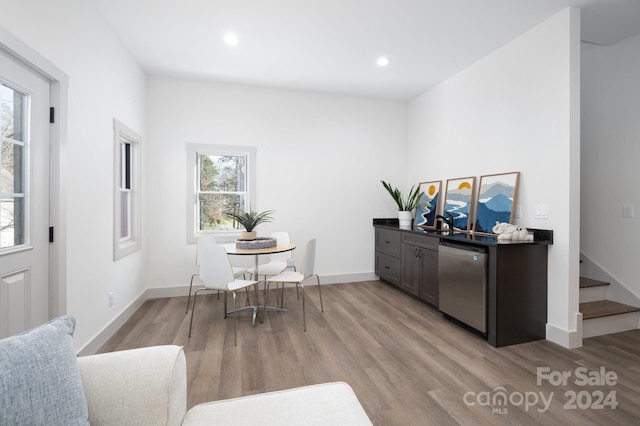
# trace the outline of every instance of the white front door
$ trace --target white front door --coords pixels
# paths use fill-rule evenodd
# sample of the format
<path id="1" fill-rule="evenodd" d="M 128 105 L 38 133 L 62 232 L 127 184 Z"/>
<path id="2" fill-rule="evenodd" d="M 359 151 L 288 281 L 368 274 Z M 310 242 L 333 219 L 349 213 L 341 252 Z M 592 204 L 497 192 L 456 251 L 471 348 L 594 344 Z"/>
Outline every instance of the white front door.
<path id="1" fill-rule="evenodd" d="M 0 135 L 1 141 L 0 162 L 0 338 L 21 332 L 49 319 L 50 313 L 49 238 L 49 119 L 51 82 L 30 68 L 0 49 Z"/>

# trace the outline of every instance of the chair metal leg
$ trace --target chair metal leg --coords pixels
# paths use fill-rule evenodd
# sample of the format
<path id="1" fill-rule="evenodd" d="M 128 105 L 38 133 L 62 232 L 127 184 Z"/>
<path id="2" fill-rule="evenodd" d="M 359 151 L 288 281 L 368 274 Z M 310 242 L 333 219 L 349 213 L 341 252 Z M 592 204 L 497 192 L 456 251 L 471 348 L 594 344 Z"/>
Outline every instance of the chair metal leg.
<path id="1" fill-rule="evenodd" d="M 237 346 L 237 311 L 236 293 L 235 291 L 231 293 L 233 294 L 234 308 L 234 346 Z M 225 318 L 226 316 L 226 309 L 225 311 Z"/>
<path id="2" fill-rule="evenodd" d="M 259 307 L 258 294 L 258 289 L 259 285 L 257 282 L 254 286 L 254 293 L 255 307 L 253 310 L 252 322 L 252 326 L 255 326 L 255 322 L 258 314 Z"/>
<path id="3" fill-rule="evenodd" d="M 303 331 L 306 332 L 306 312 L 305 305 L 304 288 L 304 284 L 301 282 L 297 283 L 296 282 L 296 287 L 300 286 L 300 292 L 302 295 L 302 299 L 303 317 Z"/>
<path id="4" fill-rule="evenodd" d="M 260 322 L 263 323 L 266 315 L 266 308 L 268 305 L 268 301 L 269 285 L 270 287 L 269 282 L 265 281 L 264 292 L 264 298 L 263 314 L 261 319 Z M 276 293 L 276 297 L 277 299 L 277 295 Z M 277 282 L 276 285 L 277 287 Z"/>
<path id="5" fill-rule="evenodd" d="M 189 290 L 187 302 L 186 315 L 188 312 L 190 303 L 190 299 L 192 290 L 193 282 L 194 278 L 200 274 L 196 273 L 191 276 L 191 277 Z"/>
<path id="6" fill-rule="evenodd" d="M 188 337 L 190 338 L 191 336 L 192 327 L 194 314 L 195 308 L 196 298 L 198 291 L 197 289 L 194 293 L 192 312 L 191 318 L 190 320 L 190 324 Z"/>
<path id="7" fill-rule="evenodd" d="M 317 274 L 312 275 L 315 276 L 317 280 L 318 287 L 320 299 L 321 305 L 321 312 L 324 312 L 323 307 L 322 295 L 321 291 L 321 287 L 319 277 Z"/>

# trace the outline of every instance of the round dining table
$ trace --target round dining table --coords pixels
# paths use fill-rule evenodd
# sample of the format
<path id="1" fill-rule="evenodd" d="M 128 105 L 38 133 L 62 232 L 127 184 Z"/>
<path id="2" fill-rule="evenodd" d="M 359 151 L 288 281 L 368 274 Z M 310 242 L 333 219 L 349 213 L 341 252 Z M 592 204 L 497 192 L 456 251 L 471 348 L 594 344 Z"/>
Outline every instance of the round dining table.
<path id="1" fill-rule="evenodd" d="M 259 256 L 286 252 L 294 250 L 297 246 L 293 243 L 279 244 L 273 247 L 267 248 L 247 249 L 237 248 L 235 243 L 227 243 L 225 244 L 221 244 L 225 249 L 228 255 L 242 255 L 246 256 L 250 255 L 254 256 L 254 270 L 253 277 L 256 282 L 258 280 Z M 266 306 L 266 303 L 263 307 L 263 318 L 266 311 L 273 311 L 286 312 L 286 309 L 281 308 L 274 306 Z M 256 306 L 260 306 L 258 300 L 256 300 Z"/>

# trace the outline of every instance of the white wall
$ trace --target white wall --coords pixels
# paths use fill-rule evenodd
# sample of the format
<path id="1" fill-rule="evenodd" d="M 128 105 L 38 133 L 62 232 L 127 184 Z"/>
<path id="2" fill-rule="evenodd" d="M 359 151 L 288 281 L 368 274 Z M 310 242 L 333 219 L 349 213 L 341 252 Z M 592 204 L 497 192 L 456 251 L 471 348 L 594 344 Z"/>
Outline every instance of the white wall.
<path id="1" fill-rule="evenodd" d="M 524 206 L 520 223 L 530 227 L 554 229 L 556 239 L 549 256 L 549 324 L 561 334 L 551 338 L 559 342 L 576 328 L 578 243 L 577 232 L 579 154 L 575 84 L 579 82 L 576 48 L 577 12 L 568 10 L 545 22 L 409 104 L 259 88 L 152 77 L 145 88 L 145 76 L 93 10 L 81 0 L 15 2 L 0 0 L 2 25 L 69 75 L 67 218 L 68 311 L 77 316 L 76 347 L 84 347 L 147 289 L 184 286 L 193 270 L 195 246 L 185 244 L 185 143 L 256 145 L 258 149 L 258 209 L 276 209 L 276 222 L 259 227 L 261 235 L 281 228 L 290 231 L 296 243 L 318 237 L 318 271 L 328 282 L 370 275 L 373 270 L 373 217 L 394 217 L 395 208 L 378 181 L 383 178 L 402 188 L 418 181 L 521 170 L 520 205 Z M 116 262 L 112 262 L 113 178 L 112 120 L 114 116 L 143 136 L 144 180 L 143 251 Z M 547 221 L 533 219 L 534 205 L 548 204 L 551 217 Z M 114 290 L 116 306 L 108 308 L 107 293 Z"/>
<path id="2" fill-rule="evenodd" d="M 515 221 L 528 227 L 554 230 L 554 243 L 549 250 L 548 299 L 548 338 L 567 346 L 576 345 L 570 342 L 576 334 L 578 307 L 578 259 L 579 246 L 578 231 L 579 183 L 579 93 L 579 16 L 576 10 L 568 9 L 539 25 L 413 101 L 409 105 L 409 176 L 411 182 L 442 179 L 444 188 L 447 179 L 488 174 L 521 171 L 518 205 L 522 206 L 522 217 Z M 548 205 L 549 214 L 548 220 L 534 219 L 535 205 Z"/>
<path id="3" fill-rule="evenodd" d="M 115 319 L 117 315 L 145 291 L 142 267 L 142 251 L 117 262 L 112 261 L 113 199 L 113 137 L 112 122 L 115 117 L 144 136 L 145 128 L 145 76 L 103 22 L 86 2 L 79 0 L 59 0 L 1 1 L 0 5 L 2 20 L 1 25 L 68 75 L 69 79 L 68 105 L 67 178 L 66 182 L 67 202 L 65 210 L 68 234 L 58 236 L 67 239 L 67 311 L 77 317 L 77 324 L 74 341 L 77 348 L 82 348 Z M 115 294 L 115 305 L 109 309 L 107 295 L 112 290 Z"/>
<path id="4" fill-rule="evenodd" d="M 638 220 L 640 213 L 640 192 L 636 186 L 640 175 L 638 160 L 640 154 L 640 64 L 640 34 L 608 47 L 591 45 L 583 45 L 582 62 L 582 138 L 581 251 L 608 274 L 640 298 L 640 264 L 637 256 L 640 251 L 640 224 Z M 623 218 L 623 205 L 635 206 L 635 218 Z"/>
<path id="5" fill-rule="evenodd" d="M 379 181 L 383 179 L 402 184 L 406 178 L 406 103 L 372 100 L 150 76 L 147 88 L 148 122 L 147 171 L 148 187 L 145 243 L 149 254 L 149 288 L 185 286 L 194 270 L 195 245 L 186 243 L 186 143 L 257 146 L 257 196 L 255 210 L 275 209 L 275 222 L 257 227 L 258 235 L 269 235 L 272 231 L 287 230 L 299 248 L 293 255 L 299 262 L 304 242 L 311 238 L 318 239 L 316 267 L 324 282 L 357 280 L 363 277 L 373 277 L 374 249 L 372 217 L 393 217 L 395 213 L 392 203 Z"/>

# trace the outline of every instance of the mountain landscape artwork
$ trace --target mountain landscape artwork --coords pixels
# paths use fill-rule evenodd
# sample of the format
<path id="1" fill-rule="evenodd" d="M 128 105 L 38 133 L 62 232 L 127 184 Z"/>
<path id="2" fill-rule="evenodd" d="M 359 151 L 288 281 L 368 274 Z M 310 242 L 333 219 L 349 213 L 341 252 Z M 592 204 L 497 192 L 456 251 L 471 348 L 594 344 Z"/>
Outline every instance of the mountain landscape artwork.
<path id="1" fill-rule="evenodd" d="M 420 182 L 420 188 L 421 196 L 419 201 L 419 205 L 416 210 L 415 222 L 416 226 L 423 228 L 435 228 L 435 218 L 439 211 L 440 203 L 441 181 L 434 181 L 432 182 Z"/>
<path id="2" fill-rule="evenodd" d="M 512 223 L 514 207 L 516 202 L 517 192 L 520 172 L 509 173 L 481 176 L 474 226 L 474 233 L 479 233 L 492 234 L 493 227 L 499 222 Z"/>
<path id="3" fill-rule="evenodd" d="M 444 216 L 453 217 L 453 224 L 455 229 L 463 231 L 469 231 L 471 227 L 471 209 L 475 187 L 475 177 L 452 179 L 447 180 L 447 186 L 444 212 Z"/>

